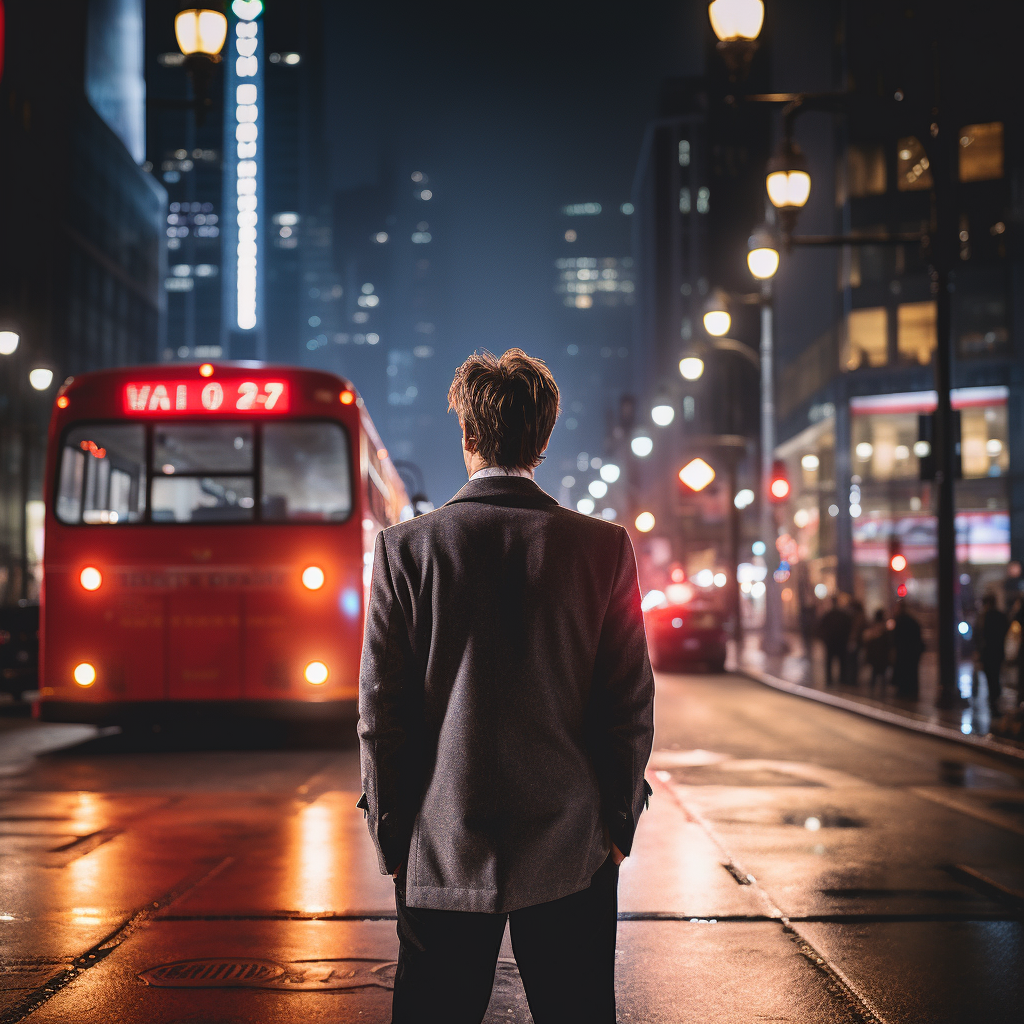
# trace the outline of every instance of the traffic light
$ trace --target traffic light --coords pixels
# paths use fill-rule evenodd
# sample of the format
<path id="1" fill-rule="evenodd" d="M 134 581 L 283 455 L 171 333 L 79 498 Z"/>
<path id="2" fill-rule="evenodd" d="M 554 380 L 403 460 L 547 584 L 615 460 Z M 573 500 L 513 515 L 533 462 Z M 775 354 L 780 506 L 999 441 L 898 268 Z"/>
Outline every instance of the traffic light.
<path id="1" fill-rule="evenodd" d="M 783 503 L 790 497 L 791 489 L 786 463 L 782 460 L 774 460 L 768 487 L 769 492 L 768 496 L 770 501 L 775 504 Z"/>
<path id="2" fill-rule="evenodd" d="M 892 571 L 898 573 L 903 572 L 907 566 L 907 560 L 901 549 L 901 542 L 899 537 L 894 532 L 889 539 L 889 564 Z"/>

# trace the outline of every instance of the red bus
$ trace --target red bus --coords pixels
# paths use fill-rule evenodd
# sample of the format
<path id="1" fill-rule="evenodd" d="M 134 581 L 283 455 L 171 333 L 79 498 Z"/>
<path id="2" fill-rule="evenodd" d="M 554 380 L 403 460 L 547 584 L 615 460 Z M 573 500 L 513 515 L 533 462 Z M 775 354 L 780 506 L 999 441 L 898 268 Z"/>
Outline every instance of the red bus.
<path id="1" fill-rule="evenodd" d="M 121 369 L 88 373 L 68 380 L 58 392 L 49 428 L 40 641 L 40 717 L 45 720 L 113 724 L 199 712 L 316 719 L 354 717 L 365 605 L 375 536 L 382 528 L 412 514 L 406 492 L 357 393 L 349 382 L 325 372 L 238 362 Z"/>

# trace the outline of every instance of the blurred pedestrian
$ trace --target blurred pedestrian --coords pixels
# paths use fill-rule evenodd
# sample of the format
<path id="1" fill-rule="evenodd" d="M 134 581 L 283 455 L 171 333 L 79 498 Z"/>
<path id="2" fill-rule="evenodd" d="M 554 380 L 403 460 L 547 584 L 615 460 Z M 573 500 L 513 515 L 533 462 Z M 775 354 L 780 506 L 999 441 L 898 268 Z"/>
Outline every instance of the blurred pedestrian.
<path id="1" fill-rule="evenodd" d="M 835 678 L 837 684 L 843 681 L 847 654 L 847 649 L 852 621 L 847 611 L 841 606 L 839 598 L 835 597 L 831 601 L 829 610 L 824 613 L 818 623 L 818 634 L 825 648 L 825 685 L 830 688 L 833 684 L 833 668 L 838 662 L 838 671 Z"/>
<path id="2" fill-rule="evenodd" d="M 864 629 L 863 642 L 865 660 L 871 670 L 870 683 L 870 692 L 884 695 L 888 680 L 888 673 L 891 665 L 892 653 L 891 639 L 884 611 L 878 608 L 874 614 L 872 622 Z"/>
<path id="3" fill-rule="evenodd" d="M 919 664 L 924 647 L 920 625 L 910 612 L 905 601 L 899 600 L 896 605 L 891 636 L 893 655 L 892 681 L 898 697 L 906 700 L 917 701 L 919 697 Z"/>
<path id="4" fill-rule="evenodd" d="M 818 618 L 816 605 L 812 597 L 804 595 L 801 600 L 799 619 L 801 634 L 805 656 L 810 661 L 813 657 L 813 643 L 816 633 Z"/>
<path id="5" fill-rule="evenodd" d="M 359 734 L 365 810 L 382 871 L 395 877 L 399 950 L 393 994 L 392 1024 L 479 1024 L 487 1009 L 506 921 L 534 1020 L 615 1024 L 614 970 L 619 862 L 630 853 L 635 828 L 650 791 L 643 774 L 652 748 L 654 679 L 649 662 L 633 548 L 624 528 L 562 507 L 532 480 L 558 415 L 559 391 L 545 363 L 513 348 L 500 357 L 473 354 L 457 371 L 448 399 L 459 419 L 468 483 L 445 506 L 377 534 L 359 685 Z"/>
<path id="6" fill-rule="evenodd" d="M 994 594 L 986 593 L 982 601 L 982 610 L 975 623 L 974 632 L 975 657 L 986 677 L 989 707 L 992 719 L 998 717 L 1001 692 L 1001 675 L 1005 652 L 1005 643 L 1010 621 L 1006 614 L 999 609 Z"/>
<path id="7" fill-rule="evenodd" d="M 858 686 L 860 673 L 863 638 L 863 634 L 867 625 L 865 609 L 862 602 L 854 596 L 850 601 L 848 612 L 850 616 L 850 630 L 847 645 L 846 680 L 847 685 Z"/>

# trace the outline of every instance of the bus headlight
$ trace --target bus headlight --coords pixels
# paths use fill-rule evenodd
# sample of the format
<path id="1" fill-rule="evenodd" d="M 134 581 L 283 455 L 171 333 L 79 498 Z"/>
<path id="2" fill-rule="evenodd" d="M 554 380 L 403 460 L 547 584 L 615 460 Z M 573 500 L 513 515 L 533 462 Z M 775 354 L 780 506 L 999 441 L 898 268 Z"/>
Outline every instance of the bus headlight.
<path id="1" fill-rule="evenodd" d="M 304 675 L 307 682 L 313 685 L 320 685 L 326 682 L 328 678 L 329 672 L 326 664 L 320 661 L 312 661 L 305 666 Z"/>
<path id="2" fill-rule="evenodd" d="M 91 663 L 83 662 L 75 666 L 73 673 L 74 682 L 83 687 L 91 686 L 96 681 L 96 669 Z"/>
<path id="3" fill-rule="evenodd" d="M 303 570 L 301 577 L 302 582 L 305 587 L 310 590 L 318 590 L 324 585 L 325 579 L 325 575 L 322 569 L 316 566 L 309 566 Z"/>
<path id="4" fill-rule="evenodd" d="M 89 566 L 83 569 L 80 574 L 80 583 L 84 589 L 91 592 L 96 590 L 102 585 L 102 575 L 97 568 Z"/>

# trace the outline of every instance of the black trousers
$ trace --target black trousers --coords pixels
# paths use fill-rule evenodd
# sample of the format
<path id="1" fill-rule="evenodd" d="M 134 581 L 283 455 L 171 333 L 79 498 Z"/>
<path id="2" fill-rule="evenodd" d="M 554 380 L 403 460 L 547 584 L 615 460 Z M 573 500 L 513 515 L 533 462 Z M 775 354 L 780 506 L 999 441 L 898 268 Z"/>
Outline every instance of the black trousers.
<path id="1" fill-rule="evenodd" d="M 508 918 L 514 953 L 535 1024 L 615 1024 L 614 962 L 616 937 L 618 869 L 609 858 L 595 874 L 588 889 L 551 902 L 503 914 L 477 913 L 410 908 L 405 904 L 404 875 L 395 886 L 400 948 L 394 988 L 392 1024 L 480 1024 L 490 999 L 502 937 Z"/>

